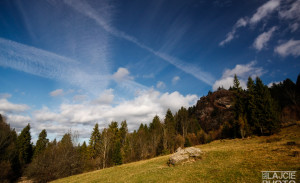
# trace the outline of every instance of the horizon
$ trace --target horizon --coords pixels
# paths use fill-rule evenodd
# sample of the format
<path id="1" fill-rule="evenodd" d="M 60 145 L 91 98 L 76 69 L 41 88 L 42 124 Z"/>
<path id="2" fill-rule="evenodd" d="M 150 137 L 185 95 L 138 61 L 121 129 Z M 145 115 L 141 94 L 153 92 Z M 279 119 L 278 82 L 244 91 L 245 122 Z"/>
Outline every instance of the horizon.
<path id="1" fill-rule="evenodd" d="M 47 0 L 42 2 L 33 0 L 28 2 L 4 0 L 0 2 L 0 85 L 0 114 L 7 116 L 7 121 L 18 133 L 30 122 L 33 142 L 44 128 L 48 131 L 48 139 L 60 138 L 70 130 L 80 132 L 81 139 L 85 140 L 89 138 L 96 122 L 102 130 L 112 121 L 120 122 L 126 119 L 130 132 L 138 128 L 141 123 L 149 124 L 156 114 L 162 119 L 169 107 L 174 114 L 181 106 L 188 107 L 194 105 L 200 97 L 223 86 L 227 90 L 233 83 L 233 75 L 237 74 L 242 87 L 246 87 L 247 78 L 259 76 L 268 87 L 289 78 L 295 82 L 299 73 L 300 41 L 300 0 L 293 0 L 286 2 L 281 0 L 227 1 L 216 0 L 212 1 L 198 1 L 194 0 L 182 1 L 110 1 L 106 0 L 94 1 Z"/>

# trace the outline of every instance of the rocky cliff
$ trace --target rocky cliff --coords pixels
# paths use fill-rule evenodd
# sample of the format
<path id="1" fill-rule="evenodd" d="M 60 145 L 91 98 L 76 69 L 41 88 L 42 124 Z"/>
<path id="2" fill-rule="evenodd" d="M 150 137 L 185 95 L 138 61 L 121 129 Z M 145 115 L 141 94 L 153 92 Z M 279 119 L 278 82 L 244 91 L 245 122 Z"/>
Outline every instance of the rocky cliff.
<path id="1" fill-rule="evenodd" d="M 224 122 L 228 121 L 233 120 L 233 112 L 232 108 L 233 100 L 233 92 L 228 90 L 222 89 L 215 92 L 209 94 L 200 98 L 196 105 L 196 115 L 201 126 L 204 131 L 209 132 L 209 131 L 219 129 L 219 128 Z"/>

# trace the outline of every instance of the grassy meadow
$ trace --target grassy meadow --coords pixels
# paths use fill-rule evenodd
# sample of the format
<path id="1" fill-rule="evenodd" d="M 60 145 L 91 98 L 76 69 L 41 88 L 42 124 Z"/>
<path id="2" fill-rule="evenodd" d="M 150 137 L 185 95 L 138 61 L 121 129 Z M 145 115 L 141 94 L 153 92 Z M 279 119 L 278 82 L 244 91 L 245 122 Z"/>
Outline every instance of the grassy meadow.
<path id="1" fill-rule="evenodd" d="M 197 161 L 170 167 L 166 164 L 170 155 L 163 156 L 147 160 L 140 161 L 100 170 L 81 174 L 53 181 L 57 183 L 80 182 L 250 182 L 262 182 L 261 171 L 297 171 L 297 182 L 299 182 L 300 158 L 300 124 L 298 123 L 288 127 L 283 128 L 278 134 L 266 137 L 255 137 L 244 139 L 222 140 L 217 140 L 207 144 L 196 146 L 204 152 L 202 159 Z"/>

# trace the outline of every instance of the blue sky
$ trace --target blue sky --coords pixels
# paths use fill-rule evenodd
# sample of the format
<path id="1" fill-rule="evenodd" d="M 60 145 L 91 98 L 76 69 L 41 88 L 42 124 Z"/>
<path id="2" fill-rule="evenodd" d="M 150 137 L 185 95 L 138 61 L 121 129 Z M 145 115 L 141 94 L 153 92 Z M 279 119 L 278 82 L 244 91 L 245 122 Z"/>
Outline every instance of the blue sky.
<path id="1" fill-rule="evenodd" d="M 87 139 L 95 123 L 99 123 L 101 129 L 113 120 L 119 121 L 127 120 L 130 130 L 136 129 L 140 123 L 149 123 L 156 114 L 162 118 L 169 107 L 174 113 L 181 106 L 187 107 L 195 104 L 198 99 L 209 91 L 216 90 L 220 85 L 227 89 L 232 83 L 233 74 L 237 74 L 244 88 L 248 77 L 260 76 L 267 85 L 289 78 L 295 81 L 300 70 L 300 0 L 188 0 L 182 1 L 166 0 L 136 1 L 130 0 L 93 0 L 49 0 L 41 1 L 1 0 L 0 8 L 0 112 L 5 115 L 11 126 L 19 131 L 30 121 L 34 138 L 45 128 L 51 138 L 58 138 L 69 130 L 78 131 L 83 139 Z"/>

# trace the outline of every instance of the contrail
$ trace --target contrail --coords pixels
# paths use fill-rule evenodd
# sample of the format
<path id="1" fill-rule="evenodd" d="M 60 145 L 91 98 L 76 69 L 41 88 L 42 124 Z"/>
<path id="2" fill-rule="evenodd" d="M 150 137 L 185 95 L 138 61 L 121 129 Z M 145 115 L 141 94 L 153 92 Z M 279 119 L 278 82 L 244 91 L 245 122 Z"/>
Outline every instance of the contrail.
<path id="1" fill-rule="evenodd" d="M 108 23 L 100 16 L 98 16 L 98 15 L 90 5 L 84 2 L 80 1 L 76 1 L 64 0 L 65 3 L 80 13 L 92 19 L 106 31 L 112 35 L 126 40 L 135 44 L 141 48 L 146 50 L 151 53 L 164 60 L 171 64 L 177 68 L 191 75 L 209 85 L 212 85 L 215 79 L 214 79 L 212 75 L 207 72 L 205 72 L 191 64 L 186 63 L 176 58 L 160 52 L 156 51 L 144 44 L 138 41 L 136 38 L 116 29 Z"/>

